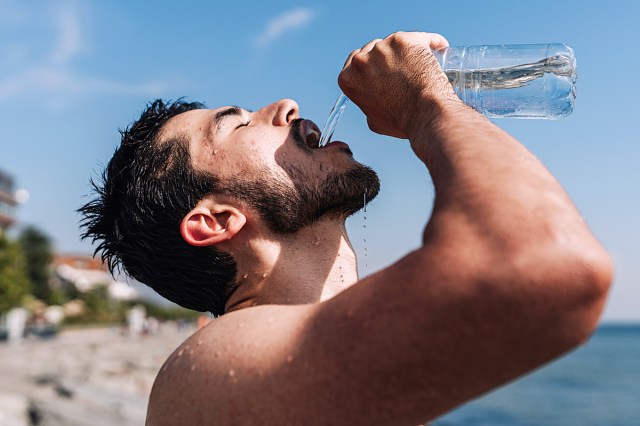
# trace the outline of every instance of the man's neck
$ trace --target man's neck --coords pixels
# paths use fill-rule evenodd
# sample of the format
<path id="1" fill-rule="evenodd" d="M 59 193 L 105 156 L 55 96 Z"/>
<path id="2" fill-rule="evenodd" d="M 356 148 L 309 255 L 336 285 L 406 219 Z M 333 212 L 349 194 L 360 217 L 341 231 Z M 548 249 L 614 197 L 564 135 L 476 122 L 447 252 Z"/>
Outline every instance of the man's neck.
<path id="1" fill-rule="evenodd" d="M 255 233 L 256 237 L 248 237 L 243 243 L 244 250 L 235 250 L 233 254 L 238 264 L 238 287 L 231 296 L 226 305 L 226 312 L 263 304 L 300 304 L 317 302 L 330 298 L 358 281 L 356 256 L 346 234 L 343 221 L 334 221 L 326 220 L 304 228 L 294 235 L 264 237 L 264 233 Z"/>

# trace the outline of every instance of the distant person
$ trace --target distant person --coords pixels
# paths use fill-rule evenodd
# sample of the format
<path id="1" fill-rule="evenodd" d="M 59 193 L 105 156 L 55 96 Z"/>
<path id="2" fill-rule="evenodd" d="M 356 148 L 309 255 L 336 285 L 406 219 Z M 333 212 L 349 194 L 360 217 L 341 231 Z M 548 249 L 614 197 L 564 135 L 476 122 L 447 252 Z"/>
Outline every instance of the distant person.
<path id="1" fill-rule="evenodd" d="M 196 103 L 155 101 L 123 135 L 122 142 L 107 167 L 97 198 L 83 207 L 85 236 L 96 240 L 103 258 L 182 306 L 222 316 L 193 335 L 166 361 L 153 386 L 147 420 L 150 425 L 200 424 L 277 425 L 414 425 L 431 420 L 460 404 L 509 381 L 584 342 L 596 327 L 612 276 L 612 264 L 559 184 L 526 148 L 459 100 L 430 51 L 448 45 L 442 35 L 421 33 L 396 33 L 351 52 L 338 79 L 343 92 L 364 111 L 373 132 L 409 140 L 415 155 L 429 168 L 436 190 L 433 211 L 422 237 L 422 246 L 386 268 L 358 282 L 355 256 L 344 230 L 345 219 L 378 193 L 378 178 L 372 170 L 355 161 L 347 144 L 338 141 L 318 149 L 319 130 L 311 121 L 300 118 L 297 103 L 283 99 L 254 112 L 230 106 L 209 110 Z M 387 219 L 389 229 L 406 219 L 406 207 L 399 204 Z"/>
<path id="2" fill-rule="evenodd" d="M 145 334 L 146 308 L 141 305 L 135 305 L 127 310 L 126 315 L 126 320 L 127 320 L 129 336 L 138 337 Z"/>

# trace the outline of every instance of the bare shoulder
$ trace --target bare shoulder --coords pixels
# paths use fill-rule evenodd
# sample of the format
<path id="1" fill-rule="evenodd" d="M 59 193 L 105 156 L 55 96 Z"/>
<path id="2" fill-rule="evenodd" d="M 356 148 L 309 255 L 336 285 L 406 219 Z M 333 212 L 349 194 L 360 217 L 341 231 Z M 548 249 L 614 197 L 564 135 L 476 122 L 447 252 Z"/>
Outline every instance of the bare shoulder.
<path id="1" fill-rule="evenodd" d="M 151 394 L 147 419 L 148 425 L 177 424 L 229 424 L 246 421 L 253 411 L 263 419 L 256 424 L 268 423 L 269 412 L 277 406 L 268 410 L 259 402 L 267 400 L 260 397 L 263 392 L 287 393 L 282 384 L 282 377 L 287 368 L 295 364 L 300 340 L 316 305 L 300 305 L 296 306 L 262 306 L 250 308 L 227 314 L 214 320 L 186 340 L 167 360 L 158 374 Z"/>
<path id="2" fill-rule="evenodd" d="M 573 283 L 575 273 L 559 281 L 555 276 L 536 278 L 534 290 L 522 286 L 533 281 L 528 273 L 509 276 L 509 272 L 470 268 L 465 256 L 454 262 L 452 258 L 422 250 L 408 255 L 395 264 L 363 280 L 327 301 L 308 305 L 252 307 L 224 315 L 188 339 L 169 358 L 158 375 L 151 394 L 147 420 L 149 425 L 195 424 L 237 424 L 268 425 L 303 424 L 398 425 L 423 423 L 534 368 L 573 347 L 584 339 L 601 310 L 602 299 L 580 290 L 562 300 L 556 292 L 560 282 L 566 294 Z"/>
<path id="3" fill-rule="evenodd" d="M 406 260 L 371 278 L 367 278 L 327 301 L 304 305 L 269 305 L 248 308 L 222 316 L 184 342 L 168 359 L 158 375 L 151 394 L 147 418 L 148 425 L 199 424 L 243 424 L 262 425 L 307 424 L 410 424 L 417 418 L 426 419 L 424 386 L 416 386 L 416 368 L 423 363 L 413 337 L 406 331 L 411 325 L 405 309 L 388 302 L 398 291 L 395 287 L 383 284 L 406 277 Z"/>

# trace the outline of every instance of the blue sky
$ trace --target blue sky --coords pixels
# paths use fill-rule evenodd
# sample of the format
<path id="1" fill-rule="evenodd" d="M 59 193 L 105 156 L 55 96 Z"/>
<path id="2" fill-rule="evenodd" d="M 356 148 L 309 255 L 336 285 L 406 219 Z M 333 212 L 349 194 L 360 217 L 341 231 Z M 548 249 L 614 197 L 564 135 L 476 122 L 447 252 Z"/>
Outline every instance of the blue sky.
<path id="1" fill-rule="evenodd" d="M 0 1 L 0 168 L 14 175 L 18 187 L 28 190 L 31 198 L 17 210 L 21 224 L 36 224 L 53 238 L 57 249 L 64 252 L 91 252 L 91 245 L 79 241 L 76 209 L 87 200 L 89 176 L 97 176 L 119 142 L 118 132 L 136 117 L 149 99 L 186 97 L 214 106 L 236 104 L 253 110 L 285 96 L 299 102 L 302 115 L 322 125 L 339 91 L 336 78 L 349 52 L 374 38 L 399 30 L 423 30 L 443 33 L 452 45 L 563 42 L 574 47 L 578 60 L 578 95 L 574 114 L 558 121 L 495 120 L 497 124 L 519 139 L 546 164 L 567 190 L 592 229 L 614 257 L 618 274 L 604 317 L 609 320 L 640 320 L 639 214 L 640 210 L 640 144 L 635 132 L 638 89 L 632 70 L 640 68 L 638 53 L 640 4 L 628 1 L 593 2 L 589 1 L 540 1 L 528 4 L 509 1 L 477 2 L 381 1 L 223 2 L 195 1 L 179 4 L 174 1 L 135 2 L 123 1 Z M 362 212 L 350 220 L 348 226 L 365 275 L 389 264 L 417 245 L 431 207 L 433 192 L 425 168 L 414 158 L 406 142 L 371 134 L 361 113 L 354 106 L 349 107 L 335 136 L 350 143 L 358 159 L 378 170 L 382 180 L 382 193 L 368 210 L 365 230 Z M 364 262 L 364 238 L 368 256 Z"/>

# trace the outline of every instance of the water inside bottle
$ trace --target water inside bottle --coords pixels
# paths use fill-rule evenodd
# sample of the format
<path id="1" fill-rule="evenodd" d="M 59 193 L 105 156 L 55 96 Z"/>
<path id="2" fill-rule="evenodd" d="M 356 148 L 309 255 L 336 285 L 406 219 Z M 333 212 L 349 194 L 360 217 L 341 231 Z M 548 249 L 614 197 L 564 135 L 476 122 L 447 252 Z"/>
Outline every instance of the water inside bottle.
<path id="1" fill-rule="evenodd" d="M 536 62 L 506 67 L 463 70 L 443 70 L 459 96 L 464 102 L 492 118 L 504 117 L 515 118 L 559 118 L 572 112 L 575 99 L 575 65 L 572 59 L 563 55 L 556 55 Z"/>
<path id="2" fill-rule="evenodd" d="M 491 118 L 549 118 L 554 119 L 567 115 L 572 112 L 576 96 L 575 85 L 576 76 L 574 59 L 564 55 L 555 55 L 535 62 L 504 67 L 463 70 L 451 69 L 443 69 L 459 97 L 466 103 Z M 322 132 L 319 147 L 324 146 L 330 141 L 349 100 L 342 92 L 331 110 Z"/>

